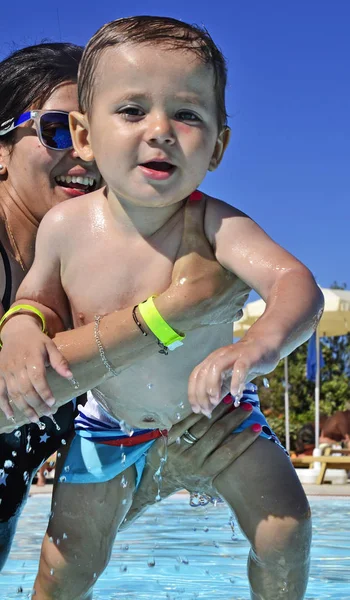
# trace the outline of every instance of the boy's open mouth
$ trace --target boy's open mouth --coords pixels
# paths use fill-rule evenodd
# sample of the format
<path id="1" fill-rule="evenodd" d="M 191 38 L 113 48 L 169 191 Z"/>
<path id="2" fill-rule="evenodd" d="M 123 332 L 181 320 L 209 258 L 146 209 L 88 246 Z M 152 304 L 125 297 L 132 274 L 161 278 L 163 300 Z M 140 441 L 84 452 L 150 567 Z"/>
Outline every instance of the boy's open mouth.
<path id="1" fill-rule="evenodd" d="M 169 179 L 176 169 L 176 166 L 166 161 L 158 160 L 154 160 L 156 161 L 151 161 L 140 164 L 139 167 L 142 170 L 143 174 L 147 179 L 160 182 L 165 181 Z"/>
<path id="2" fill-rule="evenodd" d="M 168 162 L 164 161 L 149 161 L 151 162 L 142 163 L 140 166 L 150 170 L 157 171 L 166 172 L 170 172 L 175 169 L 174 165 Z"/>

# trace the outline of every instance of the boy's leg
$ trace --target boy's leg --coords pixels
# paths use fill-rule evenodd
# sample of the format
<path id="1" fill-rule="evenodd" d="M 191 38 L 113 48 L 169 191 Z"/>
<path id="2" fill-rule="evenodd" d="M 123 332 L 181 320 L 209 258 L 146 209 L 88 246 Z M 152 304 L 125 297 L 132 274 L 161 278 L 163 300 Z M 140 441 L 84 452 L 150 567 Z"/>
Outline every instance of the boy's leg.
<path id="1" fill-rule="evenodd" d="M 248 572 L 252 600 L 303 600 L 308 578 L 310 545 L 311 541 L 311 518 L 309 505 L 299 480 L 291 463 L 281 448 L 269 440 L 260 437 L 229 467 L 217 476 L 214 482 L 218 492 L 228 503 L 236 515 L 241 528 L 251 544 L 248 566 Z"/>
<path id="2" fill-rule="evenodd" d="M 34 600 L 90 600 L 92 596 L 92 589 L 97 579 L 108 564 L 114 540 L 119 526 L 130 507 L 135 486 L 135 468 L 132 466 L 108 482 L 93 484 L 69 484 L 56 482 L 53 495 L 51 518 L 43 541 L 38 574 L 34 587 Z M 58 475 L 66 457 L 63 454 L 57 467 Z M 128 485 L 124 488 L 121 482 L 123 475 Z"/>

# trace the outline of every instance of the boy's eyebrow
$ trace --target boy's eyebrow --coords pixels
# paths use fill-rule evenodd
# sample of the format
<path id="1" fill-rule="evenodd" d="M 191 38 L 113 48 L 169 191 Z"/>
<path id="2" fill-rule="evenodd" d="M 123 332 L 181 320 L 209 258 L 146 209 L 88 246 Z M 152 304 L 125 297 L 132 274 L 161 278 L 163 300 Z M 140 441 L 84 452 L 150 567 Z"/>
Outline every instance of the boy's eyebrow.
<path id="1" fill-rule="evenodd" d="M 206 100 L 197 93 L 193 93 L 187 92 L 181 93 L 181 92 L 174 96 L 175 100 L 186 103 L 195 105 L 203 108 L 209 111 L 209 106 Z M 126 101 L 135 100 L 146 100 L 150 101 L 152 98 L 152 94 L 140 91 L 141 90 L 130 90 L 117 97 L 116 100 L 118 103 Z"/>

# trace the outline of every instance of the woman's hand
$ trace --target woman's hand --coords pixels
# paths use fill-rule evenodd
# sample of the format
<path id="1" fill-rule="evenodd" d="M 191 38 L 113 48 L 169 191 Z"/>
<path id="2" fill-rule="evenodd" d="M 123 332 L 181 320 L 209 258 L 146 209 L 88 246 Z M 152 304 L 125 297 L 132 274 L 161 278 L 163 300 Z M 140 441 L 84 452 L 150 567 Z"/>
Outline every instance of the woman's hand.
<path id="1" fill-rule="evenodd" d="M 173 426 L 169 433 L 168 441 L 167 460 L 163 466 L 160 488 L 161 498 L 166 497 L 182 489 L 186 489 L 191 492 L 200 492 L 215 496 L 213 482 L 217 475 L 223 471 L 251 445 L 259 435 L 260 431 L 253 431 L 250 427 L 238 434 L 231 435 L 235 429 L 251 415 L 251 405 L 246 403 L 237 409 L 222 403 L 213 411 L 212 420 L 194 414 L 190 415 L 180 423 Z M 147 460 L 140 484 L 134 496 L 133 503 L 121 528 L 126 528 L 149 506 L 155 502 L 158 491 L 158 486 L 153 476 L 160 466 L 160 460 L 164 455 L 164 441 L 160 438 L 152 446 L 147 455 Z M 199 440 L 190 445 L 186 440 L 194 437 Z"/>

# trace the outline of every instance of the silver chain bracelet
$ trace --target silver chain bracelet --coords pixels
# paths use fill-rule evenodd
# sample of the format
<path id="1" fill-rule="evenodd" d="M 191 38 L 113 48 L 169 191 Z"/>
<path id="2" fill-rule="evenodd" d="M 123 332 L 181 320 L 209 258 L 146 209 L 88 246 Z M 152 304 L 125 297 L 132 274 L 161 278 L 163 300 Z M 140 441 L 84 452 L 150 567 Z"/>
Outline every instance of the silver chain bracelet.
<path id="1" fill-rule="evenodd" d="M 94 335 L 101 359 L 102 362 L 108 371 L 114 376 L 118 376 L 119 374 L 113 367 L 113 366 L 108 360 L 105 353 L 100 337 L 99 325 L 102 317 L 99 315 L 95 315 L 94 320 Z"/>

